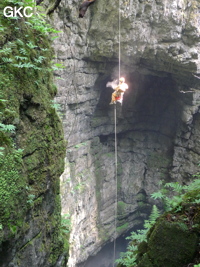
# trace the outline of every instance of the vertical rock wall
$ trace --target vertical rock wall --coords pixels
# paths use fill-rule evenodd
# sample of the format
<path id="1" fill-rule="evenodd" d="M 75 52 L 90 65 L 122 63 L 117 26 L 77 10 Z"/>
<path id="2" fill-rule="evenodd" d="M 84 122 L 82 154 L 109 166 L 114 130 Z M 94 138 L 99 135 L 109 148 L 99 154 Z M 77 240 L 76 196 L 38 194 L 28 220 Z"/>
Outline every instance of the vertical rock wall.
<path id="1" fill-rule="evenodd" d="M 61 232 L 61 208 L 59 178 L 64 168 L 64 158 L 66 146 L 63 133 L 62 124 L 52 102 L 56 92 L 56 87 L 53 82 L 53 77 L 51 69 L 51 59 L 53 55 L 50 40 L 44 32 L 47 26 L 43 23 L 42 27 L 39 22 L 35 28 L 33 21 L 26 22 L 18 17 L 11 19 L 5 18 L 1 13 L 0 20 L 1 27 L 0 50 L 0 144 L 1 149 L 0 158 L 0 255 L 0 267 L 52 267 L 65 265 L 67 252 L 64 248 Z M 7 4 L 4 0 L 0 5 L 0 9 Z M 12 131 L 7 131 L 8 127 L 12 127 Z M 39 25 L 43 31 L 38 31 Z"/>
<path id="2" fill-rule="evenodd" d="M 199 1 L 158 1 L 153 0 L 145 1 L 120 1 L 120 10 L 115 2 L 110 1 L 96 1 L 88 10 L 84 19 L 78 19 L 78 3 L 74 1 L 64 1 L 59 8 L 53 19 L 56 26 L 62 31 L 55 43 L 55 48 L 58 62 L 64 64 L 66 68 L 56 73 L 59 90 L 57 101 L 61 105 L 61 109 L 65 131 L 65 136 L 69 142 L 67 151 L 65 171 L 61 178 L 62 204 L 63 213 L 70 213 L 72 220 L 71 243 L 69 265 L 71 267 L 86 260 L 88 256 L 97 252 L 103 244 L 114 238 L 114 210 L 116 183 L 114 171 L 114 128 L 113 107 L 109 105 L 112 90 L 105 87 L 108 81 L 118 78 L 119 49 L 119 39 L 118 18 L 120 13 L 121 75 L 125 77 L 130 89 L 125 93 L 123 107 L 117 107 L 118 165 L 118 198 L 117 231 L 118 235 L 131 228 L 140 224 L 150 209 L 151 203 L 150 194 L 157 189 L 160 180 L 171 181 L 189 181 L 192 174 L 197 171 L 197 164 L 200 158 L 200 150 L 198 138 L 199 112 L 200 100 L 198 75 L 200 66 L 199 57 Z"/>

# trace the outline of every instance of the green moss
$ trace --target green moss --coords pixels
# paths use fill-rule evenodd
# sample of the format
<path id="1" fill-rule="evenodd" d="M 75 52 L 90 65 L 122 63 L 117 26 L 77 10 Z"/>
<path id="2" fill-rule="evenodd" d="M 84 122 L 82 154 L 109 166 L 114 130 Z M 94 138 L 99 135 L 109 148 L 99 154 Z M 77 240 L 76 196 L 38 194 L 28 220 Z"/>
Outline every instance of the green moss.
<path id="1" fill-rule="evenodd" d="M 186 193 L 183 198 L 184 203 L 188 203 L 188 202 L 190 203 L 195 202 L 200 199 L 200 193 L 198 189 L 197 190 L 193 190 Z"/>
<path id="2" fill-rule="evenodd" d="M 17 249 L 22 246 L 21 242 L 36 233 L 35 237 L 23 247 L 19 253 L 16 248 L 14 254 L 17 261 L 21 263 L 24 259 L 24 254 L 28 247 L 34 245 L 38 251 L 46 250 L 42 253 L 54 266 L 58 258 L 63 254 L 64 246 L 60 231 L 61 211 L 59 189 L 59 177 L 63 171 L 64 167 L 64 160 L 66 145 L 63 138 L 62 124 L 54 108 L 52 108 L 52 100 L 55 96 L 56 90 L 53 80 L 53 76 L 51 68 L 51 62 L 53 53 L 50 40 L 47 34 L 38 29 L 36 23 L 31 25 L 24 19 L 19 19 L 13 20 L 0 16 L 0 22 L 1 26 L 4 30 L 0 32 L 0 99 L 6 100 L 5 105 L 1 101 L 0 110 L 1 114 L 0 119 L 0 123 L 7 125 L 12 124 L 16 129 L 14 133 L 0 131 L 0 140 L 1 144 L 4 148 L 4 152 L 3 156 L 0 155 L 0 208 L 0 258 L 9 258 L 9 253 L 14 243 Z M 4 247 L 6 243 L 10 244 L 9 251 Z M 45 26 L 40 27 L 46 32 Z M 11 61 L 8 63 L 4 62 L 7 60 Z"/>
<path id="3" fill-rule="evenodd" d="M 148 220 L 145 221 L 144 228 L 136 233 L 132 233 L 130 238 L 132 241 L 129 245 L 123 258 L 119 259 L 119 262 L 123 263 L 127 266 L 150 267 L 148 266 L 161 267 L 165 266 L 170 267 L 192 265 L 200 261 L 199 255 L 198 250 L 199 252 L 200 214 L 200 202 L 199 185 L 200 181 L 199 176 L 199 172 L 194 176 L 198 178 L 188 185 L 184 187 L 177 183 L 170 183 L 166 184 L 166 187 L 170 187 L 174 189 L 174 191 L 180 193 L 176 197 L 175 205 L 171 202 L 170 209 L 158 218 L 159 213 L 156 207 L 154 206 L 153 211 Z M 144 194 L 138 194 L 137 200 L 145 200 L 143 198 Z M 134 266 L 133 264 L 132 260 L 134 260 Z M 122 203 L 119 204 L 123 207 Z"/>
<path id="4" fill-rule="evenodd" d="M 109 239 L 110 235 L 108 231 L 109 230 L 107 230 L 103 227 L 101 226 L 103 225 L 97 225 L 99 236 L 100 239 L 105 242 Z"/>
<path id="5" fill-rule="evenodd" d="M 171 159 L 170 158 L 163 154 L 159 154 L 156 152 L 152 152 L 152 153 L 148 155 L 147 162 L 148 167 L 151 168 L 164 168 L 168 167 L 169 163 L 170 165 L 170 161 Z"/>
<path id="6" fill-rule="evenodd" d="M 122 201 L 118 201 L 117 206 L 117 210 L 118 216 L 123 216 L 125 213 L 127 204 L 126 203 Z"/>
<path id="7" fill-rule="evenodd" d="M 24 188 L 26 183 L 22 174 L 22 151 L 13 149 L 4 153 L 0 158 L 0 178 L 1 176 L 0 183 L 0 212 L 1 224 L 5 224 L 12 221 L 14 223 L 17 218 L 23 214 L 23 204 L 20 209 L 19 207 L 25 196 L 25 192 Z"/>
<path id="8" fill-rule="evenodd" d="M 183 266 L 181 265 L 187 264 L 192 261 L 196 252 L 197 242 L 198 244 L 198 238 L 196 233 L 193 233 L 178 223 L 172 223 L 164 221 L 160 221 L 160 222 L 156 224 L 149 238 L 148 243 L 148 257 L 153 261 L 153 266 L 157 267 L 161 267 L 165 266 L 172 267 Z"/>
<path id="9" fill-rule="evenodd" d="M 149 259 L 148 254 L 145 253 L 142 258 L 142 259 L 138 265 L 136 266 L 141 267 L 155 267 L 152 263 L 150 257 Z"/>
<path id="10" fill-rule="evenodd" d="M 124 223 L 124 224 L 118 227 L 116 228 L 118 229 L 116 229 L 118 233 L 122 233 L 129 228 L 129 224 L 128 223 Z"/>

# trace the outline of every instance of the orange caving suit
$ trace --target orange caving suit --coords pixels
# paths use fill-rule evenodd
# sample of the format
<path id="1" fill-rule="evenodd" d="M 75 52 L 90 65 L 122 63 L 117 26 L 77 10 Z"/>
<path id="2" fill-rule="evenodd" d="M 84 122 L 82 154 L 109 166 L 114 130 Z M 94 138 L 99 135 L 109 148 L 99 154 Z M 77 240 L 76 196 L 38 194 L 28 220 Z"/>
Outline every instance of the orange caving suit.
<path id="1" fill-rule="evenodd" d="M 112 93 L 112 97 L 111 101 L 112 103 L 118 100 L 118 101 L 122 102 L 124 92 L 128 89 L 128 85 L 125 83 L 123 83 L 119 84 L 114 90 L 116 91 Z"/>

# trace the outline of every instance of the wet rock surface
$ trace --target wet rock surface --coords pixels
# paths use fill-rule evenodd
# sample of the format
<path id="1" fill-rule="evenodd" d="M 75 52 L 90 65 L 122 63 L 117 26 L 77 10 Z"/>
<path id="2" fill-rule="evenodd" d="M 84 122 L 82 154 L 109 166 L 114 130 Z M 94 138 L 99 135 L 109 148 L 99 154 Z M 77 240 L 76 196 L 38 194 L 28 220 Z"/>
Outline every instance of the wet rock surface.
<path id="1" fill-rule="evenodd" d="M 117 236 L 135 226 L 139 225 L 149 212 L 151 204 L 150 194 L 156 190 L 160 180 L 171 181 L 188 181 L 197 170 L 197 165 L 200 159 L 199 134 L 199 115 L 200 97 L 199 88 L 200 82 L 198 74 L 200 65 L 199 58 L 199 1 L 133 1 L 121 1 L 120 9 L 113 1 L 96 1 L 94 5 L 89 8 L 84 19 L 78 19 L 78 4 L 74 1 L 64 1 L 59 8 L 53 19 L 57 28 L 61 30 L 60 37 L 54 43 L 58 63 L 64 63 L 66 68 L 55 73 L 59 90 L 56 101 L 61 105 L 62 118 L 65 130 L 65 136 L 68 142 L 65 171 L 61 178 L 62 204 L 63 213 L 70 213 L 72 217 L 71 247 L 69 265 L 71 267 L 86 260 L 89 256 L 94 254 L 105 244 L 114 238 L 116 187 L 118 191 Z M 120 11 L 120 42 L 121 48 L 120 75 L 125 77 L 130 87 L 124 96 L 123 107 L 117 106 L 118 178 L 116 183 L 114 164 L 115 160 L 114 149 L 114 107 L 109 105 L 112 89 L 105 86 L 107 82 L 118 78 L 119 72 L 119 35 L 118 21 Z"/>

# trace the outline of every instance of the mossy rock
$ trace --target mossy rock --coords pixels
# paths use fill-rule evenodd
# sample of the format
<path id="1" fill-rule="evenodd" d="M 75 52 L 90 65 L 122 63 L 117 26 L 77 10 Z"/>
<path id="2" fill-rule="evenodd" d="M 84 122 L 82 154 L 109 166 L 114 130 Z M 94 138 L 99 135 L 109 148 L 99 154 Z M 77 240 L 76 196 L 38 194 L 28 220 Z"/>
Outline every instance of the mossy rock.
<path id="1" fill-rule="evenodd" d="M 148 247 L 147 242 L 146 241 L 142 241 L 138 246 L 138 253 L 137 254 L 138 260 L 142 258 L 147 251 Z"/>
<path id="2" fill-rule="evenodd" d="M 190 263 L 193 259 L 195 255 L 197 249 L 198 241 L 198 237 L 196 233 L 192 232 L 185 227 L 181 224 L 177 222 L 169 222 L 160 220 L 155 226 L 148 239 L 148 249 L 147 254 L 150 261 L 150 258 L 154 267 L 181 267 L 185 264 Z M 138 266 L 151 266 L 149 265 L 141 265 L 142 261 L 143 262 L 148 260 L 143 258 L 147 258 L 146 254 L 144 254 Z"/>
<path id="3" fill-rule="evenodd" d="M 142 258 L 140 262 L 137 266 L 140 267 L 146 267 L 144 266 L 149 267 L 154 267 L 154 266 L 151 261 L 151 260 L 148 255 L 149 254 L 145 253 Z"/>
<path id="4" fill-rule="evenodd" d="M 57 266 L 57 260 L 60 266 L 64 266 L 61 262 L 67 255 L 64 246 L 60 229 L 61 221 L 61 209 L 59 185 L 59 177 L 64 169 L 64 161 L 66 146 L 61 122 L 52 103 L 56 90 L 53 80 L 52 62 L 53 51 L 49 34 L 45 34 L 47 27 L 43 20 L 41 27 L 42 32 L 38 30 L 39 25 L 35 25 L 29 18 L 29 23 L 24 19 L 9 19 L 2 16 L 0 19 L 1 29 L 0 35 L 7 38 L 0 38 L 1 53 L 0 58 L 0 121 L 1 125 L 0 134 L 0 200 L 0 266 Z M 10 124 L 15 130 L 5 130 Z M 9 64 L 4 63 L 4 58 L 9 59 Z"/>

